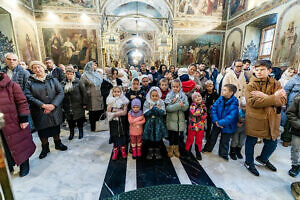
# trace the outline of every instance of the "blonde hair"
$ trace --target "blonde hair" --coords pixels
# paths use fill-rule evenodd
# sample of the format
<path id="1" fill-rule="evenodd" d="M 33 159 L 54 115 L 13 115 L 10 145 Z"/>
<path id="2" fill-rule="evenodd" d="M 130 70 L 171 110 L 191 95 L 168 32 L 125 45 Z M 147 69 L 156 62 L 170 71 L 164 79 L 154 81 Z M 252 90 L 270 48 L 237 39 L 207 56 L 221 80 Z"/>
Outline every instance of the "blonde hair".
<path id="1" fill-rule="evenodd" d="M 122 88 L 119 86 L 115 86 L 111 89 L 112 91 L 112 93 L 115 89 L 119 89 L 120 91 L 121 92 L 122 92 Z"/>
<path id="2" fill-rule="evenodd" d="M 214 84 L 212 80 L 208 80 L 205 82 L 205 86 L 211 85 L 215 85 Z"/>
<path id="3" fill-rule="evenodd" d="M 40 61 L 31 61 L 29 66 L 30 67 L 28 68 L 32 70 L 32 66 L 35 65 L 39 65 L 44 68 L 45 71 L 46 69 L 48 68 L 44 65 L 45 64 Z"/>

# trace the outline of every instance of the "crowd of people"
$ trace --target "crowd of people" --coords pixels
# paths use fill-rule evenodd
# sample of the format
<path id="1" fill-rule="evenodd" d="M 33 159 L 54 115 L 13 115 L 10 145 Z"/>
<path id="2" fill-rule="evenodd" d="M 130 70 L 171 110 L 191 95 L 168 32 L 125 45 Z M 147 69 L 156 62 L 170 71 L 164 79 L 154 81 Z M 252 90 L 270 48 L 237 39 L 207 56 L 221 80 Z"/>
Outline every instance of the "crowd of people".
<path id="1" fill-rule="evenodd" d="M 19 61 L 17 55 L 8 52 L 5 56 L 6 67 L 0 70 L 0 111 L 4 114 L 5 124 L 1 132 L 9 167 L 12 172 L 15 164 L 20 166 L 20 176 L 26 176 L 29 171 L 29 158 L 34 152 L 36 147 L 33 142 L 31 132 L 37 131 L 43 148 L 38 158 L 44 159 L 50 151 L 49 146 L 49 137 L 53 138 L 56 150 L 64 151 L 69 148 L 61 142 L 60 133 L 62 124 L 66 120 L 70 131 L 69 140 L 73 140 L 76 126 L 81 140 L 84 136 L 84 127 L 87 112 L 91 131 L 97 131 L 97 121 L 106 119 L 109 126 L 110 142 L 113 146 L 112 160 L 126 158 L 129 151 L 134 159 L 143 156 L 147 159 L 162 159 L 161 148 L 164 138 L 170 142 L 167 149 L 169 158 L 174 156 L 189 160 L 192 156 L 191 149 L 194 143 L 197 160 L 202 160 L 202 153 L 212 152 L 220 134 L 218 155 L 226 161 L 245 158 L 244 166 L 252 175 L 260 176 L 254 164 L 255 160 L 271 171 L 277 171 L 276 167 L 269 160 L 277 145 L 277 139 L 280 135 L 284 146 L 291 146 L 292 166 L 288 173 L 291 177 L 296 177 L 300 171 L 300 162 L 299 158 L 300 150 L 300 86 L 299 69 L 288 68 L 282 73 L 272 67 L 272 63 L 267 60 L 259 60 L 253 64 L 248 60 L 235 60 L 231 66 L 225 67 L 219 71 L 214 65 L 192 64 L 187 68 L 178 68 L 174 66 L 161 65 L 158 69 L 153 66 L 148 66 L 144 63 L 137 67 L 119 68 L 100 68 L 95 60 L 86 63 L 82 75 L 77 66 L 63 65 L 56 66 L 51 58 L 46 58 L 44 62 L 34 61 L 27 66 L 24 62 Z M 263 141 L 264 145 L 261 154 L 254 159 L 254 150 L 256 144 Z"/>

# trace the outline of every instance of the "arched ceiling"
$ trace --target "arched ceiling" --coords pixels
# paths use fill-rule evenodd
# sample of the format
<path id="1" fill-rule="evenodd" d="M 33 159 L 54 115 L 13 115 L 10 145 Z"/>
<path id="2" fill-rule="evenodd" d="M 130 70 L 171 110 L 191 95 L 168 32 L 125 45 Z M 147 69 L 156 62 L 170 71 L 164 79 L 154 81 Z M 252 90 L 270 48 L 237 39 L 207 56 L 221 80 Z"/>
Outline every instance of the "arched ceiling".
<path id="1" fill-rule="evenodd" d="M 132 14 L 136 14 L 136 10 L 139 10 L 139 12 L 145 15 L 153 15 L 150 17 L 159 17 L 168 18 L 170 15 L 169 8 L 165 1 L 163 0 L 140 0 L 136 1 L 128 0 L 108 0 L 104 6 L 105 8 L 105 14 L 108 15 L 116 15 L 121 16 L 127 13 Z"/>
<path id="2" fill-rule="evenodd" d="M 134 50 L 138 49 L 138 50 L 143 52 L 144 55 L 150 55 L 152 51 L 151 52 L 151 48 L 148 42 L 147 42 L 143 39 L 141 37 L 141 43 L 137 48 L 135 45 L 133 41 L 134 41 L 135 37 L 133 37 L 129 39 L 122 44 L 121 45 L 120 51 L 121 49 L 121 54 L 125 55 Z"/>
<path id="3" fill-rule="evenodd" d="M 140 33 L 144 32 L 159 31 L 158 25 L 154 23 L 154 22 L 147 18 L 141 18 L 127 17 L 122 19 L 115 24 L 115 28 L 118 28 L 123 31 L 128 32 L 134 33 L 138 32 Z"/>

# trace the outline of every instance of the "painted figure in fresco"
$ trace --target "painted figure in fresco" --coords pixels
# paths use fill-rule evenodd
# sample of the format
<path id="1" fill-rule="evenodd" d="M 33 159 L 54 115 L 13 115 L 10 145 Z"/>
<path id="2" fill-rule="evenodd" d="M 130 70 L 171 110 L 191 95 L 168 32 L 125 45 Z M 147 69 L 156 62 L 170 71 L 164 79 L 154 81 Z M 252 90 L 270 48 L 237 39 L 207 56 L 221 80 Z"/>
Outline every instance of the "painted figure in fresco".
<path id="1" fill-rule="evenodd" d="M 237 12 L 243 10 L 245 7 L 245 0 L 232 0 L 231 3 L 231 12 L 230 10 L 231 15 L 233 15 Z"/>
<path id="2" fill-rule="evenodd" d="M 26 34 L 26 44 L 25 55 L 26 55 L 25 59 L 26 63 L 30 63 L 32 60 L 36 60 L 34 51 L 35 51 L 31 41 L 28 34 Z"/>
<path id="3" fill-rule="evenodd" d="M 58 37 L 54 37 L 54 38 L 51 45 L 51 53 L 53 60 L 56 65 L 60 64 L 60 55 L 62 54 L 61 43 L 60 39 Z"/>
<path id="4" fill-rule="evenodd" d="M 238 53 L 237 49 L 235 45 L 235 43 L 233 40 L 231 47 L 230 46 L 229 59 L 229 63 L 227 63 L 231 65 L 234 60 L 237 59 Z"/>
<path id="5" fill-rule="evenodd" d="M 180 63 L 181 65 L 182 61 L 183 48 L 181 45 L 178 50 L 177 59 L 177 63 Z"/>
<path id="6" fill-rule="evenodd" d="M 183 50 L 182 56 L 181 65 L 185 65 L 186 64 L 185 60 L 186 62 L 187 56 L 188 51 L 186 45 L 185 47 L 184 45 Z"/>
<path id="7" fill-rule="evenodd" d="M 283 38 L 282 36 L 281 42 L 282 48 L 280 50 L 279 63 L 288 62 L 289 60 L 289 58 L 292 47 L 294 44 L 296 40 L 296 36 L 294 22 L 293 20 L 289 25 L 288 29 L 284 33 Z"/>
<path id="8" fill-rule="evenodd" d="M 210 61 L 210 65 L 215 65 L 217 69 L 219 67 L 220 51 L 218 48 L 214 47 L 211 51 L 210 49 L 210 55 L 209 59 Z"/>
<path id="9" fill-rule="evenodd" d="M 181 0 L 179 4 L 179 12 L 184 13 L 185 11 L 185 9 L 187 2 L 186 0 Z"/>
<path id="10" fill-rule="evenodd" d="M 74 51 L 75 51 L 75 47 L 71 41 L 70 42 L 70 37 L 67 37 L 67 41 L 65 42 L 63 46 L 65 49 L 65 54 L 67 62 L 69 63 L 70 60 L 72 56 Z"/>

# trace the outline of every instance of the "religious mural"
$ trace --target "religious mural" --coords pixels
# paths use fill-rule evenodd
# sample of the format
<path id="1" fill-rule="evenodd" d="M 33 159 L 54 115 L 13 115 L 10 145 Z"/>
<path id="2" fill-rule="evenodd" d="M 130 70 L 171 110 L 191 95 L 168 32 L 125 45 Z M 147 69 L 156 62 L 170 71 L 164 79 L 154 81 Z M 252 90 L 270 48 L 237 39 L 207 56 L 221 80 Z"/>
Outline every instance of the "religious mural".
<path id="1" fill-rule="evenodd" d="M 231 0 L 230 7 L 230 17 L 236 16 L 237 15 L 242 12 L 246 9 L 247 1 L 248 0 Z"/>
<path id="2" fill-rule="evenodd" d="M 299 14 L 300 4 L 295 4 L 297 5 L 290 6 L 284 13 L 280 19 L 280 24 L 278 25 L 277 40 L 277 44 L 275 45 L 275 49 L 273 53 L 273 60 L 277 66 L 283 66 L 298 67 L 300 63 L 300 43 L 299 26 L 300 28 Z"/>
<path id="3" fill-rule="evenodd" d="M 249 44 L 244 48 L 243 53 L 243 59 L 249 59 L 253 65 L 257 60 L 259 51 L 259 50 L 258 46 L 255 44 L 253 40 L 251 40 L 250 44 Z"/>
<path id="4" fill-rule="evenodd" d="M 209 66 L 214 64 L 216 67 L 220 67 L 221 55 L 221 50 L 223 39 L 223 34 L 214 34 L 194 35 L 178 34 L 177 51 L 177 63 L 178 67 L 188 66 L 189 64 L 196 63 L 203 63 Z"/>
<path id="5" fill-rule="evenodd" d="M 226 44 L 225 59 L 225 64 L 226 66 L 230 66 L 234 60 L 240 58 L 241 51 L 242 45 L 242 30 L 238 28 L 237 28 L 233 30 L 232 30 L 230 34 L 228 35 Z"/>
<path id="6" fill-rule="evenodd" d="M 178 17 L 191 16 L 212 16 L 221 17 L 224 3 L 224 0 L 178 0 L 177 11 L 177 15 Z"/>
<path id="7" fill-rule="evenodd" d="M 94 0 L 35 0 L 35 8 L 41 9 L 42 7 L 47 6 L 64 7 L 71 7 L 88 8 L 93 8 L 94 6 Z"/>
<path id="8" fill-rule="evenodd" d="M 24 61 L 29 65 L 31 61 L 40 59 L 38 46 L 37 39 L 34 29 L 33 25 L 25 19 L 20 17 L 21 18 L 16 19 L 14 25 L 15 23 L 15 26 L 17 42 L 20 54 L 20 59 Z"/>
<path id="9" fill-rule="evenodd" d="M 69 63 L 78 65 L 83 68 L 86 63 L 92 60 L 98 60 L 97 53 L 97 43 L 96 30 L 72 29 L 63 29 L 43 28 L 42 30 L 44 42 L 45 52 L 46 56 L 52 58 L 56 64 L 60 63 L 65 64 L 69 64 Z"/>

